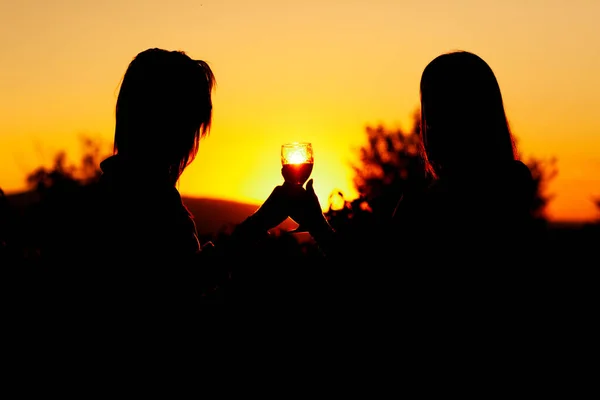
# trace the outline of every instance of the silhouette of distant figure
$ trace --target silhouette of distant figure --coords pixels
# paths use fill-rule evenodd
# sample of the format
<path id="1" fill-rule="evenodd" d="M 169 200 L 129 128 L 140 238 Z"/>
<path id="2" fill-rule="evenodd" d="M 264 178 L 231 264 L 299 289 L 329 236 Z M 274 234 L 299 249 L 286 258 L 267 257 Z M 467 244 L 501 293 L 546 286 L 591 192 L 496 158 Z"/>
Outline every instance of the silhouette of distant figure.
<path id="1" fill-rule="evenodd" d="M 17 224 L 15 212 L 12 208 L 4 191 L 0 187 L 0 265 L 12 266 L 21 264 L 26 261 L 24 255 L 24 249 L 18 239 Z"/>
<path id="2" fill-rule="evenodd" d="M 531 225 L 530 205 L 534 194 L 533 181 L 528 167 L 518 159 L 515 143 L 506 116 L 500 89 L 492 69 L 477 55 L 462 50 L 438 56 L 427 65 L 422 74 L 420 85 L 421 109 L 422 157 L 434 181 L 424 192 L 404 194 L 388 224 L 379 232 L 367 232 L 353 243 L 344 242 L 324 218 L 310 179 L 305 189 L 290 197 L 290 214 L 295 221 L 306 226 L 324 252 L 334 260 L 367 263 L 370 267 L 359 269 L 357 281 L 373 288 L 402 289 L 383 284 L 383 277 L 395 274 L 404 278 L 422 277 L 434 268 L 436 272 L 426 282 L 433 284 L 433 277 L 444 287 L 471 282 L 477 275 L 485 282 L 493 275 L 500 278 L 519 263 L 528 247 Z M 368 283 L 367 275 L 375 280 Z M 474 285 L 485 286 L 475 280 Z"/>
<path id="3" fill-rule="evenodd" d="M 5 262 L 9 260 L 8 251 L 8 234 L 9 224 L 8 220 L 9 216 L 9 205 L 3 190 L 0 187 L 0 260 Z"/>
<path id="4" fill-rule="evenodd" d="M 113 155 L 102 161 L 100 182 L 90 188 L 82 204 L 81 213 L 72 230 L 75 234 L 57 253 L 60 262 L 70 262 L 73 279 L 80 277 L 96 287 L 100 282 L 113 290 L 132 294 L 164 297 L 185 294 L 198 298 L 212 293 L 214 288 L 225 283 L 241 260 L 248 259 L 252 245 L 268 234 L 268 230 L 283 222 L 288 215 L 280 205 L 281 188 L 277 187 L 263 205 L 237 227 L 225 242 L 201 246 L 192 215 L 183 203 L 176 185 L 185 168 L 194 160 L 201 140 L 209 134 L 212 117 L 212 93 L 216 78 L 206 62 L 190 58 L 185 52 L 151 48 L 140 53 L 131 61 L 123 77 L 116 105 L 116 120 Z"/>

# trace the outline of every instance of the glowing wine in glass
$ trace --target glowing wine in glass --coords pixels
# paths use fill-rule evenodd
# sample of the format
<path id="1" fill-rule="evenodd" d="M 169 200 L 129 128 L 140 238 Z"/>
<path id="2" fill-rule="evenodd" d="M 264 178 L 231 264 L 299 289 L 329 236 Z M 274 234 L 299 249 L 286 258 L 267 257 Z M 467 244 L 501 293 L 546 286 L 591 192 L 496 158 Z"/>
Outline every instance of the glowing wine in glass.
<path id="1" fill-rule="evenodd" d="M 281 152 L 282 174 L 286 183 L 302 186 L 308 179 L 312 173 L 314 161 L 312 144 L 308 142 L 293 142 L 284 144 L 281 147 Z M 292 232 L 304 232 L 305 230 L 299 226 Z"/>
<path id="2" fill-rule="evenodd" d="M 293 143 L 282 144 L 281 149 L 282 174 L 286 182 L 291 184 L 302 185 L 308 180 L 312 172 L 314 160 L 313 155 L 312 144 L 305 142 L 295 142 Z"/>

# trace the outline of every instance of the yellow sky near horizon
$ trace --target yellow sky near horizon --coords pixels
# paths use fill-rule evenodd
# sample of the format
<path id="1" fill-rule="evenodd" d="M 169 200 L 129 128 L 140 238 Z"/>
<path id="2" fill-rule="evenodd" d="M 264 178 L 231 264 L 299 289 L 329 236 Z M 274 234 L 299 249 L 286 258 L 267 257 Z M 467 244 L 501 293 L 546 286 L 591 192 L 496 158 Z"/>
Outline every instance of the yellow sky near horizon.
<path id="1" fill-rule="evenodd" d="M 190 56 L 208 61 L 218 78 L 214 98 L 214 122 L 211 134 L 201 145 L 198 158 L 183 175 L 179 187 L 182 194 L 255 202 L 264 201 L 274 186 L 281 183 L 279 149 L 284 141 L 312 141 L 315 153 L 314 184 L 323 205 L 332 189 L 340 189 L 350 198 L 355 196 L 349 163 L 356 155 L 355 149 L 365 142 L 365 126 L 380 124 L 408 128 L 418 103 L 418 84 L 423 69 L 436 55 L 459 48 L 479 54 L 495 71 L 503 93 L 508 116 L 523 155 L 541 158 L 557 157 L 559 173 L 549 188 L 556 195 L 549 208 L 552 219 L 588 220 L 599 216 L 590 198 L 600 195 L 600 33 L 596 23 L 600 18 L 600 0 L 415 1 L 411 0 L 305 0 L 301 2 L 281 0 L 175 0 L 171 1 L 7 0 L 0 2 L 0 186 L 7 192 L 23 190 L 26 173 L 40 165 L 50 163 L 56 151 L 65 150 L 75 160 L 80 150 L 80 135 L 98 137 L 111 145 L 114 126 L 114 106 L 121 77 L 134 55 L 150 47 L 187 51 Z"/>

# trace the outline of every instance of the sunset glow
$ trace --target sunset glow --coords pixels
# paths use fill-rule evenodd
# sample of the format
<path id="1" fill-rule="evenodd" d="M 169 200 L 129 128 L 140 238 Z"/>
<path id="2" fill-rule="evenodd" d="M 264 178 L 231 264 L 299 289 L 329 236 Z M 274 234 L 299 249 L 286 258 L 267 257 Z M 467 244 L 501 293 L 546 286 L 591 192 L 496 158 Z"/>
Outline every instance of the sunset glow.
<path id="1" fill-rule="evenodd" d="M 302 154 L 298 152 L 294 152 L 296 153 L 291 154 L 289 158 L 289 164 L 297 164 L 304 163 L 306 159 L 306 157 Z"/>
<path id="2" fill-rule="evenodd" d="M 548 208 L 550 218 L 558 220 L 589 220 L 599 217 L 592 199 L 600 196 L 600 39 L 597 23 L 600 18 L 600 1 L 594 0 L 462 0 L 456 1 L 322 0 L 289 1 L 283 0 L 180 0 L 171 2 L 154 0 L 68 0 L 62 1 L 26 0 L 2 2 L 0 9 L 0 187 L 8 193 L 26 190 L 25 176 L 40 165 L 50 165 L 56 152 L 65 150 L 74 163 L 81 155 L 81 136 L 100 138 L 110 152 L 114 130 L 114 109 L 120 81 L 133 56 L 150 47 L 184 51 L 193 58 L 207 61 L 218 80 L 213 100 L 214 114 L 211 134 L 201 142 L 198 156 L 182 177 L 178 187 L 183 195 L 262 203 L 281 182 L 281 144 L 298 140 L 311 142 L 317 157 L 311 177 L 322 205 L 326 206 L 331 193 L 338 190 L 347 198 L 355 198 L 352 164 L 358 160 L 358 148 L 366 143 L 365 126 L 381 125 L 410 129 L 412 115 L 419 105 L 419 80 L 424 67 L 439 54 L 458 49 L 473 51 L 489 63 L 499 80 L 509 120 L 523 158 L 557 159 L 558 174 L 548 189 L 554 196 Z"/>
<path id="3" fill-rule="evenodd" d="M 295 142 L 291 143 L 282 145 L 282 164 L 298 164 L 310 162 L 313 162 L 312 146 L 310 144 Z"/>
<path id="4" fill-rule="evenodd" d="M 293 152 L 287 157 L 287 164 L 298 164 L 306 162 L 306 155 L 301 152 L 297 150 Z"/>

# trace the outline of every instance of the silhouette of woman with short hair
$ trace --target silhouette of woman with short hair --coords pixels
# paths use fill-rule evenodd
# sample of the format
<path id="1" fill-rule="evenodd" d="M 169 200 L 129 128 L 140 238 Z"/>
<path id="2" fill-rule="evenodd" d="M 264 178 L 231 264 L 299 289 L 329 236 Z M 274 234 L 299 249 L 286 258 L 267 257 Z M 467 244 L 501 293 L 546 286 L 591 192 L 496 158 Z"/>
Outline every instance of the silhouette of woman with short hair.
<path id="1" fill-rule="evenodd" d="M 114 154 L 101 162 L 102 175 L 91 193 L 93 208 L 82 220 L 77 245 L 69 247 L 82 262 L 81 270 L 90 269 L 99 277 L 107 277 L 113 287 L 122 278 L 147 280 L 147 293 L 181 293 L 189 291 L 197 297 L 228 280 L 237 263 L 245 257 L 253 244 L 267 235 L 267 231 L 284 221 L 287 215 L 280 203 L 281 188 L 276 188 L 268 199 L 253 215 L 237 226 L 229 239 L 221 245 L 210 243 L 200 246 L 193 217 L 183 203 L 175 184 L 188 165 L 195 159 L 201 139 L 209 134 L 212 118 L 212 94 L 215 84 L 215 77 L 207 62 L 190 58 L 185 52 L 151 48 L 140 53 L 131 61 L 123 77 L 116 105 L 116 122 L 114 140 Z M 135 292 L 136 287 L 129 286 L 122 289 Z"/>
<path id="2" fill-rule="evenodd" d="M 439 55 L 425 67 L 420 81 L 422 153 L 426 168 L 434 179 L 426 191 L 419 193 L 406 193 L 398 204 L 388 226 L 383 227 L 376 241 L 370 241 L 368 246 L 362 245 L 359 237 L 356 244 L 343 243 L 322 214 L 311 180 L 307 183 L 306 191 L 297 193 L 290 199 L 291 217 L 297 222 L 308 227 L 310 232 L 324 252 L 335 259 L 351 262 L 361 256 L 363 260 L 378 259 L 379 263 L 370 262 L 369 274 L 377 280 L 371 287 L 381 286 L 384 277 L 394 273 L 404 274 L 410 271 L 425 270 L 424 266 L 444 267 L 445 273 L 454 273 L 454 280 L 460 275 L 456 266 L 478 266 L 482 272 L 494 264 L 517 260 L 529 239 L 531 217 L 530 207 L 534 192 L 532 179 L 528 167 L 517 159 L 517 152 L 506 115 L 498 82 L 489 65 L 477 55 L 463 50 Z M 375 232 L 365 232 L 365 238 L 375 236 Z M 365 269 L 358 281 L 365 283 Z"/>
<path id="3" fill-rule="evenodd" d="M 149 49 L 137 55 L 130 64 L 123 78 L 116 105 L 116 121 L 114 141 L 114 149 L 119 158 L 130 167 L 147 171 L 157 179 L 166 179 L 171 184 L 175 184 L 184 170 L 194 159 L 197 153 L 200 140 L 209 134 L 212 120 L 212 92 L 215 85 L 215 78 L 212 71 L 206 62 L 199 60 L 193 60 L 183 52 L 158 49 Z"/>

